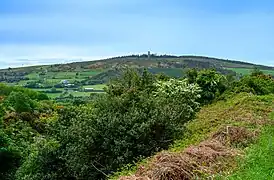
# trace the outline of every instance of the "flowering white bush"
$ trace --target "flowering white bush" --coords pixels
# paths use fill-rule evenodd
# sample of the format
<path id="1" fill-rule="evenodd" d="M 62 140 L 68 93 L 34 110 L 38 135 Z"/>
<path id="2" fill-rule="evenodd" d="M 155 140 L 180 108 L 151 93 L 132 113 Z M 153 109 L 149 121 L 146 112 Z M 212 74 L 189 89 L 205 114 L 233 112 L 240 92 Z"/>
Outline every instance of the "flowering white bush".
<path id="1" fill-rule="evenodd" d="M 196 111 L 198 111 L 199 107 L 199 103 L 196 101 L 200 98 L 200 94 L 201 90 L 197 84 L 191 84 L 187 83 L 187 80 L 181 80 L 171 79 L 167 81 L 159 81 L 155 83 L 156 87 L 157 87 L 155 92 L 154 93 L 155 98 L 159 99 L 159 105 L 161 104 L 165 110 L 165 112 L 163 112 L 163 116 L 168 115 L 170 115 L 170 119 L 172 120 L 184 122 L 194 117 Z"/>

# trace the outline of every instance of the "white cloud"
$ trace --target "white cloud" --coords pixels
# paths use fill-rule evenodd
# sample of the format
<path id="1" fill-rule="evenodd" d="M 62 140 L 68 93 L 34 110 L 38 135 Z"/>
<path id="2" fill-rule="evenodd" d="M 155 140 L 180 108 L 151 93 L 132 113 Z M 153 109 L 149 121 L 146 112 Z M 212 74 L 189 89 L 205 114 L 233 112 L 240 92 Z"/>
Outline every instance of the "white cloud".
<path id="1" fill-rule="evenodd" d="M 119 52 L 110 47 L 91 46 L 87 47 L 73 46 L 49 45 L 0 45 L 0 68 L 14 67 L 18 66 L 27 65 L 50 64 L 62 63 L 80 61 L 96 60 L 110 57 L 118 55 L 122 55 L 124 54 Z"/>

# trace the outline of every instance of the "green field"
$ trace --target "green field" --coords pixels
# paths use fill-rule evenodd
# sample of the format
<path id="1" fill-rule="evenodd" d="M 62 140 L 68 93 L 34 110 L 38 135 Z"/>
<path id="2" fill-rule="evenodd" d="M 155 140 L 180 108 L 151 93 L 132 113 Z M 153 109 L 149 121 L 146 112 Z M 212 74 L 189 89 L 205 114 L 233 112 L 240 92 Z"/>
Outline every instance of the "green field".
<path id="1" fill-rule="evenodd" d="M 30 79 L 28 80 L 22 80 L 18 82 L 14 83 L 8 83 L 12 85 L 23 86 L 24 86 L 29 82 L 33 82 L 42 81 L 42 85 L 46 87 L 51 87 L 55 85 L 60 83 L 63 80 L 68 80 L 70 84 L 71 83 L 75 83 L 75 81 L 76 81 L 80 82 L 89 78 L 102 72 L 103 71 L 99 69 L 97 70 L 88 70 L 80 69 L 82 70 L 74 71 L 67 71 L 69 72 L 64 71 L 58 72 L 54 72 L 48 71 L 41 75 L 42 70 L 36 70 L 32 72 L 25 76 Z M 87 85 L 82 87 L 85 88 L 94 88 L 94 90 L 101 90 L 106 86 L 103 84 L 99 84 L 97 85 Z M 70 90 L 72 91 L 68 92 L 74 96 L 89 96 L 91 92 L 79 92 Z M 63 93 L 47 93 L 47 94 L 50 98 L 54 98 L 58 97 Z M 51 89 L 47 88 L 35 88 L 32 90 L 39 91 L 48 91 Z M 64 91 L 64 88 L 56 88 L 56 90 L 60 91 Z"/>
<path id="2" fill-rule="evenodd" d="M 47 93 L 48 97 L 52 99 L 54 99 L 60 96 L 62 93 Z"/>
<path id="3" fill-rule="evenodd" d="M 88 96 L 93 92 L 84 92 L 74 91 L 70 90 L 69 93 L 70 94 L 76 97 L 84 96 Z M 105 87 L 107 86 L 104 84 L 99 84 L 97 85 L 87 85 L 82 87 L 85 88 L 94 88 L 94 90 L 103 90 L 104 86 Z M 58 97 L 63 93 L 47 93 L 48 96 L 53 99 Z M 42 88 L 36 89 L 32 88 L 32 90 L 39 91 L 49 91 L 52 89 L 48 88 Z M 64 88 L 54 88 L 58 91 L 64 91 Z M 98 93 L 97 91 L 96 93 Z"/>
<path id="4" fill-rule="evenodd" d="M 246 75 L 251 74 L 251 73 L 253 69 L 243 68 L 226 68 L 228 69 L 236 72 L 237 73 L 244 75 Z M 266 74 L 270 74 L 270 75 L 274 76 L 274 70 L 260 70 Z"/>
<path id="5" fill-rule="evenodd" d="M 87 85 L 82 87 L 87 88 L 94 88 L 96 90 L 103 90 L 104 86 L 105 87 L 107 86 L 104 84 L 99 84 L 97 85 Z"/>
<path id="6" fill-rule="evenodd" d="M 149 69 L 150 72 L 154 74 L 163 73 L 169 76 L 174 77 L 180 77 L 182 76 L 184 72 L 183 69 L 179 68 L 153 68 Z"/>
<path id="7" fill-rule="evenodd" d="M 38 80 L 42 78 L 51 79 L 55 79 L 61 81 L 59 80 L 66 79 L 85 79 L 89 77 L 89 76 L 93 76 L 98 74 L 102 72 L 101 70 L 88 70 L 90 71 L 86 71 L 64 72 L 48 72 L 44 75 L 39 75 L 39 72 L 33 72 L 27 75 L 26 77 L 27 77 L 31 80 Z"/>
<path id="8" fill-rule="evenodd" d="M 96 90 L 101 90 L 106 86 L 101 84 L 106 83 L 113 78 L 121 75 L 125 68 L 136 68 L 140 70 L 146 68 L 150 73 L 157 74 L 163 73 L 172 77 L 180 77 L 184 76 L 187 70 L 191 68 L 205 69 L 215 67 L 218 72 L 226 74 L 232 71 L 244 75 L 250 74 L 254 67 L 255 67 L 261 70 L 266 74 L 274 75 L 274 68 L 272 67 L 230 60 L 199 56 L 170 56 L 166 55 L 162 56 L 154 56 L 148 59 L 146 55 L 142 56 L 133 55 L 131 56 L 115 57 L 115 58 L 93 61 L 79 62 L 64 64 L 60 64 L 39 66 L 16 68 L 0 70 L 0 78 L 1 82 L 5 82 L 10 85 L 21 86 L 30 88 L 34 88 L 38 87 L 43 88 L 62 87 L 62 80 L 68 80 L 67 84 L 75 84 L 74 87 L 93 88 Z M 50 97 L 55 97 L 60 96 L 60 93 L 48 93 Z M 73 95 L 79 96 L 88 94 L 86 93 L 73 92 Z M 36 89 L 34 90 L 44 91 L 49 89 Z"/>
<path id="9" fill-rule="evenodd" d="M 73 95 L 75 97 L 89 96 L 92 92 L 79 92 L 73 91 L 75 92 L 69 92 L 69 94 Z M 63 93 L 47 93 L 48 96 L 53 99 L 59 97 L 61 97 L 59 96 Z"/>

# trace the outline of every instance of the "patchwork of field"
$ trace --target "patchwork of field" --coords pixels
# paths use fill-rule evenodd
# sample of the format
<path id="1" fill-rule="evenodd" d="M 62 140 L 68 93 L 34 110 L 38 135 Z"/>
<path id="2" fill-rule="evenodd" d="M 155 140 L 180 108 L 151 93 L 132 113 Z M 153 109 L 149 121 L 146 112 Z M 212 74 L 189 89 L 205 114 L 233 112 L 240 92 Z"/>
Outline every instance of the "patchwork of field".
<path id="1" fill-rule="evenodd" d="M 228 74 L 237 75 L 236 74 L 246 75 L 250 74 L 255 67 L 265 73 L 274 76 L 274 68 L 269 66 L 257 65 L 249 63 L 231 60 L 227 60 L 215 58 L 199 56 L 191 56 L 153 55 L 149 57 L 145 54 L 143 55 L 136 55 L 116 57 L 102 60 L 79 62 L 65 64 L 45 65 L 28 67 L 12 68 L 0 70 L 0 82 L 4 82 L 10 85 L 20 86 L 46 92 L 50 97 L 55 98 L 65 95 L 82 96 L 89 96 L 92 87 L 95 92 L 103 91 L 103 88 L 108 81 L 122 75 L 124 70 L 127 68 L 134 68 L 142 71 L 145 67 L 150 72 L 154 74 L 159 74 L 161 73 L 176 78 L 184 76 L 189 68 L 204 69 L 214 68 L 219 72 L 226 75 Z"/>

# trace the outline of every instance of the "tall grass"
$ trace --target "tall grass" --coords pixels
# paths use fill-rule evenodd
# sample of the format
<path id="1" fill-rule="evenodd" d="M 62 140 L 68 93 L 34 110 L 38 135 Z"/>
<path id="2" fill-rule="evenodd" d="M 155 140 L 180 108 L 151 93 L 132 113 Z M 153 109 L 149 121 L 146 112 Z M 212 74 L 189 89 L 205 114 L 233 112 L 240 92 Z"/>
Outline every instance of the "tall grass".
<path id="1" fill-rule="evenodd" d="M 274 179 L 274 128 L 273 124 L 268 126 L 264 127 L 263 131 L 258 142 L 247 149 L 246 153 L 246 157 L 244 161 L 237 171 L 235 172 L 230 176 L 227 178 L 234 180 L 234 179 L 239 180 L 267 180 Z M 272 113 L 272 117 L 274 120 L 274 113 Z"/>

